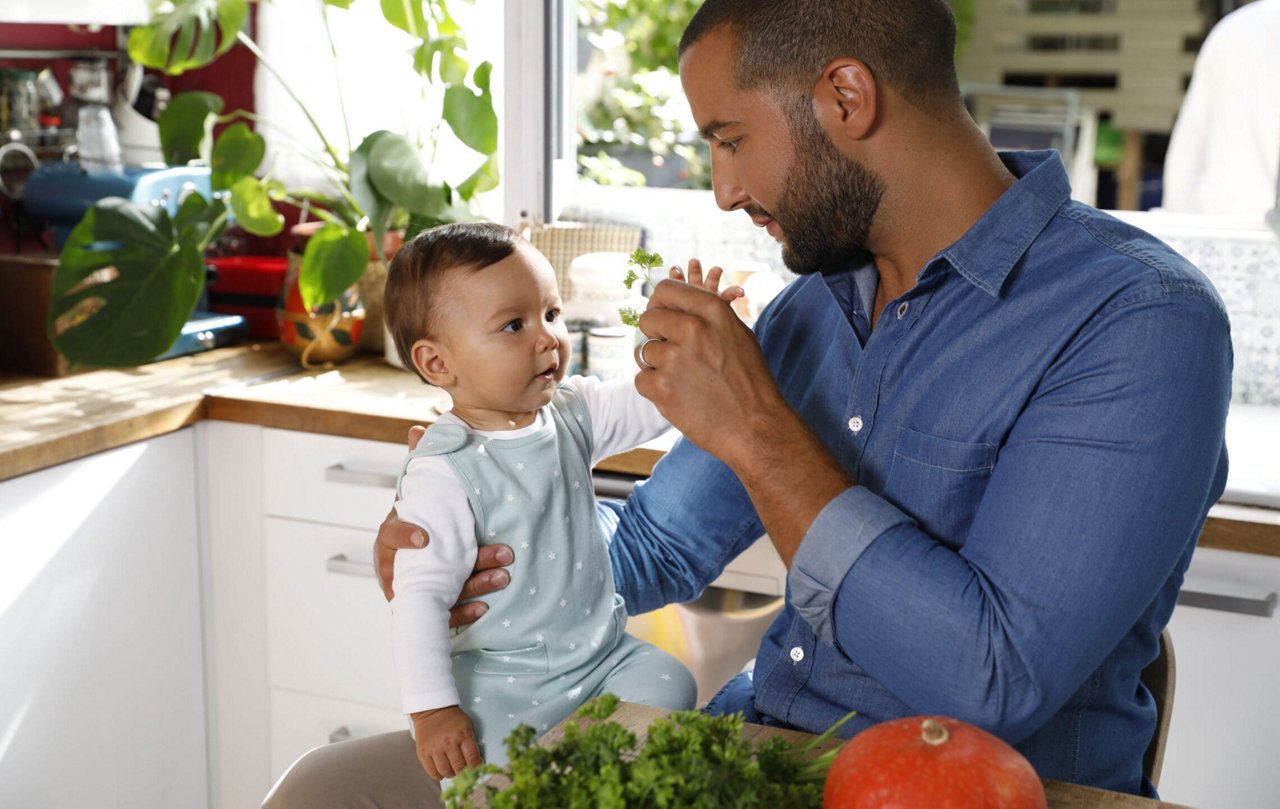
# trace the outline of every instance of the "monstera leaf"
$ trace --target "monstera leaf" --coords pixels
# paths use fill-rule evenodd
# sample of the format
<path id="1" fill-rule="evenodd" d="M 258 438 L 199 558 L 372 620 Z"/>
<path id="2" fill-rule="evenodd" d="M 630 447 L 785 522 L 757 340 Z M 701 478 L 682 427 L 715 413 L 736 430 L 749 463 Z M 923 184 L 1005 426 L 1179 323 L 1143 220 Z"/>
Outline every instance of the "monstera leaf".
<path id="1" fill-rule="evenodd" d="M 299 273 L 298 283 L 304 306 L 313 309 L 336 299 L 359 279 L 368 264 L 369 248 L 365 232 L 331 221 L 308 239 Z"/>
<path id="2" fill-rule="evenodd" d="M 179 75 L 187 70 L 207 66 L 233 46 L 248 14 L 247 0 L 174 0 L 170 3 L 158 4 L 150 24 L 133 28 L 129 33 L 128 49 L 131 59 L 147 67 L 163 70 L 172 75 Z"/>
<path id="3" fill-rule="evenodd" d="M 349 160 L 349 185 L 353 196 L 369 220 L 369 227 L 380 259 L 385 262 L 386 258 L 383 252 L 383 238 L 389 226 L 396 204 L 375 186 L 370 176 L 370 155 L 374 147 L 381 138 L 393 134 L 380 129 L 366 137 L 352 153 Z"/>
<path id="4" fill-rule="evenodd" d="M 167 165 L 185 165 L 194 160 L 209 161 L 213 142 L 212 133 L 214 124 L 225 103 L 215 94 L 204 92 L 187 92 L 175 96 L 168 104 L 157 120 L 163 155 Z"/>
<path id="5" fill-rule="evenodd" d="M 419 150 L 407 137 L 396 133 L 381 132 L 368 151 L 368 177 L 373 187 L 386 198 L 413 214 L 424 216 L 439 216 L 450 204 L 441 183 L 432 182 Z"/>
<path id="6" fill-rule="evenodd" d="M 150 361 L 173 345 L 201 295 L 206 273 L 201 252 L 225 227 L 225 211 L 221 203 L 211 203 L 197 194 L 188 195 L 173 218 L 161 206 L 141 206 L 119 198 L 106 198 L 95 204 L 73 230 L 64 246 L 54 278 L 48 324 L 49 334 L 57 350 L 73 364 L 125 368 Z"/>
<path id="7" fill-rule="evenodd" d="M 474 76 L 475 83 L 480 92 L 474 93 L 464 85 L 452 85 L 446 89 L 444 103 L 444 118 L 462 143 L 482 154 L 493 154 L 497 149 L 498 124 L 490 88 L 490 75 L 492 71 L 492 62 L 483 62 L 476 68 Z"/>
<path id="8" fill-rule="evenodd" d="M 244 122 L 238 122 L 226 128 L 218 137 L 213 147 L 210 160 L 212 189 L 216 190 L 230 188 L 240 179 L 253 175 L 260 165 L 265 154 L 266 142 L 262 136 L 250 130 Z"/>

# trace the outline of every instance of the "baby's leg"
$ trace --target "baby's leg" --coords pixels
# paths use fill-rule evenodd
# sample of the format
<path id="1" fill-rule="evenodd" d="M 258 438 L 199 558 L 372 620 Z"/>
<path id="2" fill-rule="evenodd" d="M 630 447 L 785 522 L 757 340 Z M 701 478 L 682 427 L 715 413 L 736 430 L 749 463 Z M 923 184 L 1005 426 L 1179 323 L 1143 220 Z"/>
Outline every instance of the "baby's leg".
<path id="1" fill-rule="evenodd" d="M 598 687 L 596 694 L 613 693 L 625 701 L 677 710 L 689 709 L 695 706 L 697 694 L 696 682 L 686 667 L 671 655 L 630 635 L 625 635 L 612 655 L 616 663 Z"/>

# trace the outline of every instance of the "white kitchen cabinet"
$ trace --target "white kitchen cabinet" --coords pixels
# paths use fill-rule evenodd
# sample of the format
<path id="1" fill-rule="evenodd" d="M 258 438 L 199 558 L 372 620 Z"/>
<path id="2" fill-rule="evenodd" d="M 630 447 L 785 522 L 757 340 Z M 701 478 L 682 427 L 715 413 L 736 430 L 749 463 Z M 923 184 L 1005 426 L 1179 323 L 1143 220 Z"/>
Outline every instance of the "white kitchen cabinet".
<path id="1" fill-rule="evenodd" d="M 132 444 L 0 483 L 0 803 L 6 807 L 160 809 L 209 806 L 195 460 L 191 429 Z"/>
<path id="2" fill-rule="evenodd" d="M 391 642 L 389 609 L 372 574 L 372 540 L 394 497 L 394 482 L 406 450 L 400 445 L 213 421 L 200 424 L 208 498 L 210 591 L 213 614 L 212 714 L 216 729 L 216 805 L 228 809 L 258 805 L 276 778 L 301 754 L 323 743 L 408 728 L 406 718 L 400 713 Z"/>
<path id="3" fill-rule="evenodd" d="M 1276 595 L 1280 590 L 1280 558 L 1203 548 L 1197 549 L 1183 587 L 1184 597 L 1208 604 L 1209 608 L 1179 604 L 1169 625 L 1176 654 L 1176 688 L 1160 791 L 1162 799 L 1203 809 L 1271 809 L 1280 803 L 1280 776 L 1273 739 L 1280 724 L 1280 619 L 1274 612 Z"/>

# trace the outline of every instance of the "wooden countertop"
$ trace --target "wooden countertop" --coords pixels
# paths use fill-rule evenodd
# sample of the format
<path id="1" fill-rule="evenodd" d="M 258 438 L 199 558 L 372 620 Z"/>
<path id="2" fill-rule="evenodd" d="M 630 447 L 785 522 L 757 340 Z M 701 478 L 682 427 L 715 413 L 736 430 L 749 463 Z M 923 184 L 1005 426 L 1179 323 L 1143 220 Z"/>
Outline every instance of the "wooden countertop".
<path id="1" fill-rule="evenodd" d="M 377 356 L 361 356 L 331 369 L 306 371 L 277 343 L 227 348 L 121 370 L 96 370 L 53 379 L 0 374 L 0 481 L 112 448 L 171 432 L 206 418 L 309 432 L 403 443 L 411 425 L 432 423 L 450 399 L 439 389 L 422 384 L 414 374 L 390 366 Z M 643 477 L 675 440 L 673 434 L 602 462 L 599 469 Z"/>
<path id="2" fill-rule="evenodd" d="M 362 356 L 329 370 L 306 371 L 277 343 L 226 348 L 129 369 L 91 371 L 54 379 L 0 375 L 0 481 L 106 450 L 174 431 L 205 418 L 248 423 L 269 427 L 401 443 L 412 425 L 430 423 L 450 403 L 446 393 L 422 384 L 414 374 L 388 366 L 380 357 Z M 1280 557 L 1280 509 L 1219 503 L 1211 511 L 1199 543 L 1204 546 Z M 636 450 L 604 460 L 599 469 L 644 477 L 674 441 L 673 433 Z"/>
<path id="3" fill-rule="evenodd" d="M 1049 809 L 1187 809 L 1181 805 L 1152 800 L 1117 792 L 1047 779 L 1043 781 Z M 670 713 L 664 709 L 623 702 L 608 720 L 616 722 L 635 734 L 639 745 L 643 745 L 649 726 L 657 719 Z M 751 724 L 746 724 L 742 735 L 753 741 L 759 741 L 772 737 L 780 737 L 794 744 L 804 743 L 814 738 L 811 734 Z M 565 719 L 541 738 L 539 744 L 546 746 L 556 743 L 562 738 L 567 724 L 575 720 Z M 829 741 L 815 748 L 814 755 L 839 745 L 840 741 Z"/>

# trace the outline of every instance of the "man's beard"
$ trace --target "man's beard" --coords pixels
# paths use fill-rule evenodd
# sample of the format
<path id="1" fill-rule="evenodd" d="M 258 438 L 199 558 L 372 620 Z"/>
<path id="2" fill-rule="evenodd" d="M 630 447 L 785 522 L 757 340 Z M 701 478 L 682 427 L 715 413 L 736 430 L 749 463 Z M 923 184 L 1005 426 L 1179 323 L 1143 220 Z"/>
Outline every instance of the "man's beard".
<path id="1" fill-rule="evenodd" d="M 790 270 L 800 275 L 846 271 L 854 260 L 868 254 L 867 243 L 870 229 L 885 190 L 883 181 L 878 175 L 840 153 L 821 129 L 806 98 L 787 115 L 797 158 L 775 210 L 768 214 L 777 220 L 784 236 L 783 261 Z"/>

